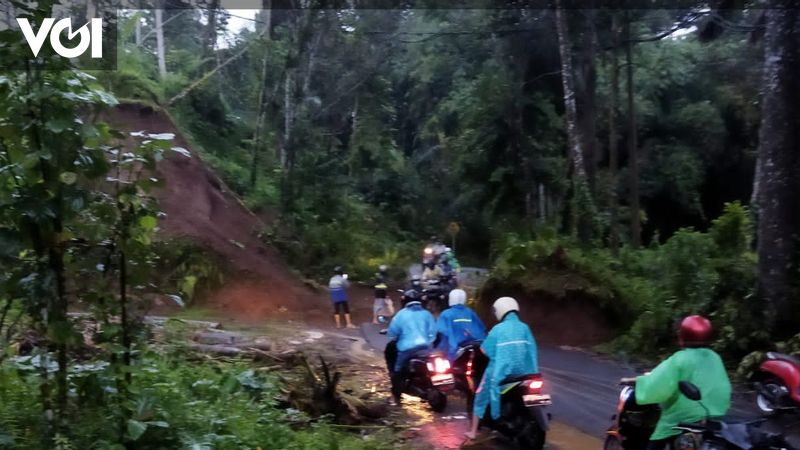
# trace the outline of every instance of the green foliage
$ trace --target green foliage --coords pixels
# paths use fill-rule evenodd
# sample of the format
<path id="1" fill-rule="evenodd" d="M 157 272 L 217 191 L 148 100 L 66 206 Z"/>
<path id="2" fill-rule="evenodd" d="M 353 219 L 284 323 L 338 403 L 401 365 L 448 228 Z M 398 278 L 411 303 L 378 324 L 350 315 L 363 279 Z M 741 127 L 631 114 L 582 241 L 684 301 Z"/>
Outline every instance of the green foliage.
<path id="1" fill-rule="evenodd" d="M 747 209 L 736 203 L 727 204 L 724 214 L 714 221 L 708 234 L 686 229 L 680 230 L 663 244 L 641 249 L 623 248 L 618 257 L 614 257 L 609 250 L 583 248 L 546 230 L 532 241 L 509 235 L 504 241 L 497 243 L 505 248 L 497 259 L 492 275 L 496 282 L 516 284 L 530 289 L 558 290 L 559 286 L 547 286 L 547 276 L 536 276 L 554 271 L 572 273 L 576 283 L 595 298 L 611 317 L 622 318 L 618 321 L 624 334 L 615 342 L 616 348 L 653 356 L 671 352 L 675 345 L 675 322 L 688 314 L 701 314 L 711 317 L 717 330 L 716 348 L 728 358 L 735 360 L 768 340 L 761 326 L 763 319 L 752 292 L 755 281 L 755 257 L 749 249 L 751 226 Z"/>
<path id="2" fill-rule="evenodd" d="M 59 448 L 103 449 L 124 448 L 141 450 L 169 448 L 201 449 L 281 448 L 290 449 L 370 449 L 389 448 L 391 443 L 379 440 L 365 441 L 359 436 L 336 431 L 323 420 L 299 430 L 293 423 L 310 421 L 302 413 L 284 409 L 274 399 L 282 394 L 279 378 L 255 370 L 243 363 L 200 363 L 187 361 L 178 356 L 148 354 L 138 362 L 130 390 L 135 394 L 129 401 L 133 415 L 125 424 L 124 440 L 119 440 L 117 432 L 106 419 L 116 415 L 116 404 L 104 401 L 116 387 L 113 373 L 103 365 L 72 366 L 71 384 L 81 399 L 68 430 L 56 437 L 54 445 Z M 35 401 L 38 382 L 36 373 L 23 371 L 10 364 L 0 365 L 0 395 L 4 396 L 0 408 L 0 448 L 41 449 L 38 434 L 45 426 Z"/>
<path id="3" fill-rule="evenodd" d="M 157 253 L 157 260 L 155 273 L 159 275 L 158 284 L 163 292 L 179 293 L 180 304 L 190 304 L 192 300 L 201 295 L 221 286 L 225 279 L 225 273 L 218 256 L 192 242 L 178 239 L 173 239 L 159 242 Z"/>

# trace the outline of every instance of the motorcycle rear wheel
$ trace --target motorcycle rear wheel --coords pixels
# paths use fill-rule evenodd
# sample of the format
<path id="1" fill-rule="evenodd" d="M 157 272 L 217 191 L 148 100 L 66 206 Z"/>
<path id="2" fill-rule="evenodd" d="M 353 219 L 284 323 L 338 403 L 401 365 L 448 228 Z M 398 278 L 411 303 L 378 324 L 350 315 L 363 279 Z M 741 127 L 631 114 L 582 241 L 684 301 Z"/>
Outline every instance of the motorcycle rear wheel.
<path id="1" fill-rule="evenodd" d="M 518 446 L 523 449 L 537 450 L 541 450 L 544 448 L 546 433 L 536 422 L 529 422 L 516 438 L 515 440 Z"/>
<path id="2" fill-rule="evenodd" d="M 777 404 L 762 392 L 758 392 L 756 398 L 756 405 L 761 412 L 766 415 L 772 415 L 776 413 L 779 405 Z M 762 381 L 763 390 L 767 391 L 775 397 L 782 395 L 788 392 L 788 388 L 779 380 L 776 378 L 770 378 Z"/>
<path id="3" fill-rule="evenodd" d="M 431 408 L 435 412 L 440 412 L 444 411 L 447 405 L 447 396 L 443 393 L 435 389 L 430 389 L 427 394 L 427 400 Z"/>

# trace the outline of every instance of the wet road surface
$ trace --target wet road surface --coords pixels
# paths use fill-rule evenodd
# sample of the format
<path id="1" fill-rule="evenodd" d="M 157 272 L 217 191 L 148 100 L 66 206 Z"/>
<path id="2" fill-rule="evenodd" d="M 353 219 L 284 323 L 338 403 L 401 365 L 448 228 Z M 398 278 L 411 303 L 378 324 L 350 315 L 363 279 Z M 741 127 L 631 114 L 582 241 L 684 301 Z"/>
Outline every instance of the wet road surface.
<path id="1" fill-rule="evenodd" d="M 581 450 L 600 449 L 617 403 L 620 390 L 618 379 L 642 373 L 642 369 L 629 364 L 600 357 L 589 352 L 574 348 L 539 345 L 539 361 L 545 382 L 545 391 L 552 396 L 553 404 L 547 408 L 552 417 L 552 429 L 548 436 L 548 449 Z M 463 441 L 463 432 L 467 431 L 468 423 L 466 419 L 465 403 L 459 395 L 451 395 L 447 411 L 437 417 L 429 417 L 432 423 L 423 428 L 421 432 L 441 436 L 428 442 L 436 442 L 436 448 L 458 448 Z M 733 403 L 729 416 L 745 419 L 758 418 L 759 414 L 754 405 L 752 394 L 745 386 L 736 386 L 734 394 Z M 771 420 L 765 427 L 771 430 L 788 434 L 790 444 L 800 449 L 800 416 L 790 415 Z M 371 324 L 363 324 L 361 331 L 367 344 L 381 356 L 388 339 L 379 333 L 379 327 Z M 490 442 L 480 442 L 472 448 L 510 449 L 499 440 L 495 439 Z M 419 406 L 413 407 L 431 415 L 424 403 L 418 402 Z M 566 442 L 557 442 L 565 436 L 569 437 Z"/>

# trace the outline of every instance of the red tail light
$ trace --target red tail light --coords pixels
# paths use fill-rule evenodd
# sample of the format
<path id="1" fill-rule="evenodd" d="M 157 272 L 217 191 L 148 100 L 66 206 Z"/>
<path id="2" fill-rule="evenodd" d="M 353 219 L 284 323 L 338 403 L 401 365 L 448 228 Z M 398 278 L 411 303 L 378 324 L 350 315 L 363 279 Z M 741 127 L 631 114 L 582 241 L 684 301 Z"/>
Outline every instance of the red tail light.
<path id="1" fill-rule="evenodd" d="M 433 362 L 428 362 L 427 365 L 429 371 L 436 373 L 441 374 L 445 373 L 449 371 L 451 367 L 449 362 L 447 359 L 436 357 Z"/>
<path id="2" fill-rule="evenodd" d="M 543 380 L 539 379 L 533 379 L 535 380 L 530 380 L 528 384 L 528 387 L 531 392 L 537 393 L 541 392 L 544 383 Z"/>
<path id="3" fill-rule="evenodd" d="M 472 361 L 468 361 L 467 364 L 466 376 L 471 376 L 472 372 L 472 368 L 473 364 Z"/>

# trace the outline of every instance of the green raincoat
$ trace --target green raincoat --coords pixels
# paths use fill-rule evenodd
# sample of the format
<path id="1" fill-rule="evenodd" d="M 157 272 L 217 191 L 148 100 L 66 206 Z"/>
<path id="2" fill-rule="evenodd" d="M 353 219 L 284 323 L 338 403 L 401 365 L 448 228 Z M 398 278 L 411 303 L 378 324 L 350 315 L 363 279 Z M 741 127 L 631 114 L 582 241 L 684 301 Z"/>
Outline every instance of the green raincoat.
<path id="1" fill-rule="evenodd" d="M 662 411 L 659 421 L 650 439 L 655 440 L 663 439 L 680 434 L 672 428 L 682 422 L 696 422 L 706 418 L 706 414 L 700 402 L 707 408 L 712 417 L 722 416 L 728 411 L 731 401 L 731 384 L 720 357 L 716 352 L 707 348 L 688 348 L 677 352 L 657 366 L 650 374 L 637 378 L 635 391 L 637 404 L 660 404 Z M 699 388 L 702 398 L 699 402 L 692 401 L 679 392 L 678 381 L 689 381 Z"/>

